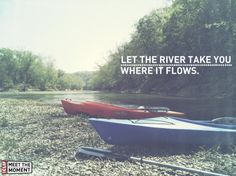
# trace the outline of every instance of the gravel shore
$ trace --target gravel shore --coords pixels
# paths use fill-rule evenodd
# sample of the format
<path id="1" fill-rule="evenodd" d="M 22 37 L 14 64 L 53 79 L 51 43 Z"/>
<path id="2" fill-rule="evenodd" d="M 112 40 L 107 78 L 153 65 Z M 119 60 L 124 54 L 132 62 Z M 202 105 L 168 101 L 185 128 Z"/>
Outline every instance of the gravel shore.
<path id="1" fill-rule="evenodd" d="M 181 171 L 175 171 L 170 169 L 159 167 L 155 167 L 150 165 L 130 162 L 120 162 L 113 160 L 88 159 L 80 158 L 75 159 L 75 153 L 79 146 L 85 146 L 105 148 L 124 154 L 140 157 L 165 163 L 194 168 L 230 175 L 236 175 L 236 146 L 225 149 L 219 147 L 207 148 L 200 147 L 196 148 L 177 148 L 173 146 L 166 147 L 162 146 L 114 146 L 105 144 L 104 142 L 89 123 L 86 116 L 72 116 L 65 114 L 61 106 L 57 105 L 51 105 L 29 100 L 2 99 L 0 103 L 0 159 L 20 161 L 33 161 L 33 173 L 29 175 L 43 176 L 74 175 L 115 175 L 129 176 L 134 175 L 162 175 L 166 176 L 181 175 L 193 175 L 189 173 Z"/>

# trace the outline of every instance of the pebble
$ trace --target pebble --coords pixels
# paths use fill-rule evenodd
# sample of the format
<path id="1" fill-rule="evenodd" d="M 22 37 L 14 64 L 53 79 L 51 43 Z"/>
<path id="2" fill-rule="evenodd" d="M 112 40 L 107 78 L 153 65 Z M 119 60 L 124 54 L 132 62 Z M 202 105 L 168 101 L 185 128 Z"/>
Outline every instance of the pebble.
<path id="1" fill-rule="evenodd" d="M 29 100 L 4 99 L 3 101 L 0 101 L 0 119 L 5 116 L 9 125 L 7 128 L 0 128 L 0 135 L 1 139 L 0 148 L 0 157 L 6 159 L 32 161 L 34 166 L 33 171 L 37 172 L 34 175 L 42 171 L 44 175 L 49 175 L 53 176 L 62 175 L 112 175 L 117 176 L 122 175 L 126 176 L 131 175 L 137 176 L 152 175 L 171 176 L 176 175 L 180 176 L 193 175 L 186 172 L 179 171 L 175 171 L 161 167 L 154 167 L 150 165 L 130 162 L 127 161 L 123 162 L 95 159 L 88 159 L 79 158 L 75 161 L 74 154 L 79 146 L 86 146 L 104 148 L 110 148 L 117 149 L 118 153 L 129 154 L 133 156 L 142 157 L 160 162 L 183 166 L 191 166 L 195 168 L 212 171 L 214 170 L 221 173 L 232 175 L 236 172 L 235 168 L 236 162 L 236 147 L 227 153 L 222 153 L 218 148 L 206 149 L 200 149 L 196 151 L 192 151 L 187 154 L 168 154 L 168 150 L 161 148 L 157 148 L 124 146 L 113 146 L 105 144 L 88 122 L 87 118 L 78 116 L 72 116 L 68 117 L 60 106 L 49 105 Z M 35 152 L 36 149 L 44 152 Z M 153 151 L 151 154 L 149 150 Z M 154 150 L 156 153 L 152 154 Z"/>

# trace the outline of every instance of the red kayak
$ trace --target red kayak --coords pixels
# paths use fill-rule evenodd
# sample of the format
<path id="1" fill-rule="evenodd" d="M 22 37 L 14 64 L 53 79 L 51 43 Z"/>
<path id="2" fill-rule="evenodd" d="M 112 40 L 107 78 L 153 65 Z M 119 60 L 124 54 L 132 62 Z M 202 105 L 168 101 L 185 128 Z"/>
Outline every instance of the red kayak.
<path id="1" fill-rule="evenodd" d="M 145 108 L 139 109 L 132 109 L 124 107 L 117 106 L 105 103 L 96 102 L 88 101 L 80 103 L 75 102 L 71 100 L 65 99 L 66 100 L 61 100 L 62 104 L 63 107 L 66 113 L 74 115 L 77 114 L 84 113 L 89 115 L 92 116 L 103 118 L 127 119 L 138 119 L 155 117 L 166 116 L 176 116 L 180 117 L 185 115 L 184 113 L 166 110 L 160 109 L 158 110 L 153 108 L 143 109 Z M 152 111 L 155 110 L 155 112 Z"/>

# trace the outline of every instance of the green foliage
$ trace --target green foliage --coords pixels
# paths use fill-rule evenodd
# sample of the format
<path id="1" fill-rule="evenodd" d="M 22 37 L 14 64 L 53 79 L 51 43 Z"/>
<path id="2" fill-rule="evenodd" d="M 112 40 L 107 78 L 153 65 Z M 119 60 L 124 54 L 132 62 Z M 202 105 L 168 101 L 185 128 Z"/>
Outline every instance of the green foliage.
<path id="1" fill-rule="evenodd" d="M 72 90 L 77 90 L 82 89 L 83 85 L 82 81 L 80 77 L 74 74 L 64 74 L 63 76 L 59 77 L 57 81 L 58 89 L 63 90 L 70 88 Z"/>
<path id="2" fill-rule="evenodd" d="M 78 72 L 73 74 L 81 79 L 81 81 L 83 89 L 90 90 L 93 88 L 92 85 L 92 79 L 90 79 L 94 77 L 92 76 L 96 73 L 89 71 L 81 71 L 83 72 Z"/>
<path id="3" fill-rule="evenodd" d="M 135 91 L 152 92 L 159 92 L 165 94 L 173 94 L 194 96 L 203 95 L 209 92 L 213 94 L 219 94 L 231 96 L 236 91 L 236 87 L 232 84 L 236 79 L 236 71 L 235 66 L 231 68 L 227 68 L 227 71 L 222 71 L 222 69 L 200 69 L 201 74 L 196 76 L 174 75 L 160 75 L 156 76 L 148 75 L 121 75 L 120 70 L 120 60 L 121 56 L 134 55 L 219 55 L 231 55 L 233 59 L 233 64 L 235 63 L 236 49 L 236 1 L 228 0 L 223 1 L 221 0 L 175 0 L 170 7 L 156 10 L 140 19 L 136 25 L 136 30 L 132 35 L 131 40 L 118 48 L 117 51 L 110 55 L 106 64 L 102 66 L 93 78 L 93 87 L 96 89 Z"/>
<path id="4" fill-rule="evenodd" d="M 50 90 L 54 90 L 58 89 L 61 90 L 70 89 L 74 89 L 78 90 L 82 88 L 83 84 L 79 76 L 74 74 L 69 74 L 65 73 L 61 70 L 55 69 L 53 63 L 49 62 L 44 62 L 44 58 L 40 56 L 36 55 L 29 51 L 20 51 L 3 48 L 0 51 L 0 90 L 17 89 L 21 91 L 26 91 L 27 89 Z"/>

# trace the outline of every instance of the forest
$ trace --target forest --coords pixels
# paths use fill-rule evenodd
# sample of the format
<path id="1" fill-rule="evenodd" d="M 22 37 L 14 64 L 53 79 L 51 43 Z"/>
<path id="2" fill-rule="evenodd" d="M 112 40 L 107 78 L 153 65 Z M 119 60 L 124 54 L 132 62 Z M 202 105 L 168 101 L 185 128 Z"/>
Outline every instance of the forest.
<path id="1" fill-rule="evenodd" d="M 83 81 L 78 74 L 68 74 L 61 70 L 56 69 L 52 61 L 46 61 L 46 58 L 41 57 L 43 56 L 36 55 L 29 51 L 22 51 L 14 50 L 6 48 L 1 48 L 0 51 L 0 90 L 2 91 L 15 90 L 24 91 L 32 89 L 33 90 L 42 90 L 40 91 L 49 90 L 64 90 L 68 89 L 73 90 L 79 90 L 83 88 Z"/>
<path id="2" fill-rule="evenodd" d="M 236 0 L 175 0 L 169 7 L 162 9 L 158 9 L 153 11 L 139 20 L 135 27 L 135 31 L 132 35 L 130 40 L 117 48 L 117 50 L 109 55 L 108 62 L 100 68 L 92 79 L 93 88 L 97 90 L 106 90 L 130 92 L 151 92 L 163 95 L 171 95 L 195 97 L 202 96 L 235 96 L 236 89 L 235 85 L 236 77 L 236 68 L 235 64 L 236 48 Z M 202 74 L 196 75 L 122 75 L 120 68 L 120 60 L 121 56 L 131 56 L 134 55 L 156 55 L 173 56 L 178 55 L 188 56 L 186 55 L 202 56 L 206 55 L 213 56 L 221 55 L 222 56 L 231 56 L 233 66 L 229 68 L 220 68 L 218 67 L 205 69 L 199 68 Z"/>

